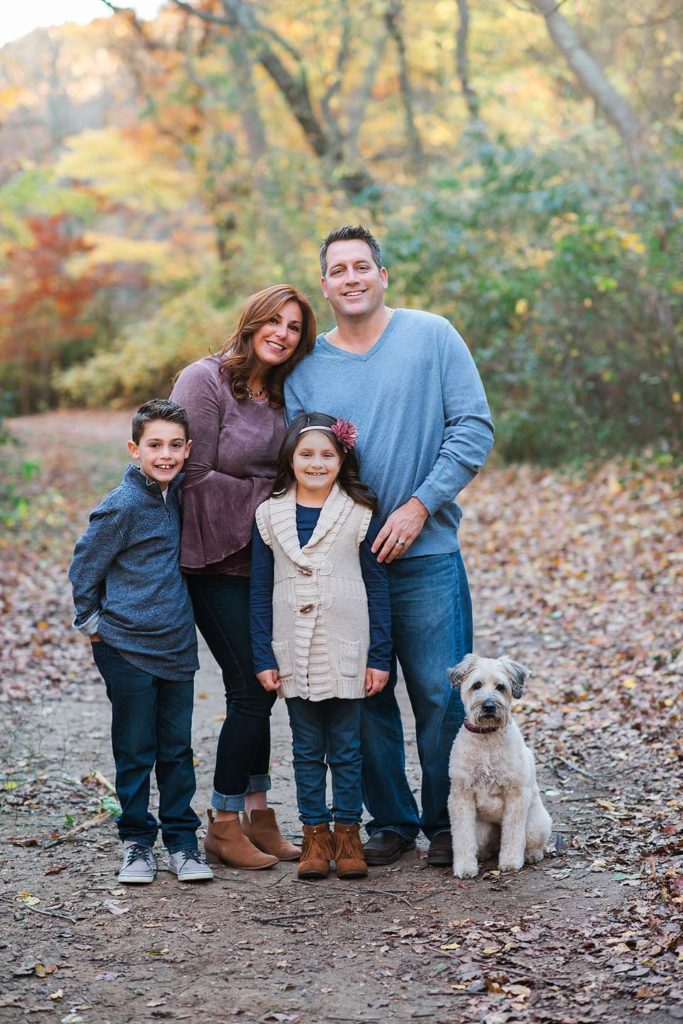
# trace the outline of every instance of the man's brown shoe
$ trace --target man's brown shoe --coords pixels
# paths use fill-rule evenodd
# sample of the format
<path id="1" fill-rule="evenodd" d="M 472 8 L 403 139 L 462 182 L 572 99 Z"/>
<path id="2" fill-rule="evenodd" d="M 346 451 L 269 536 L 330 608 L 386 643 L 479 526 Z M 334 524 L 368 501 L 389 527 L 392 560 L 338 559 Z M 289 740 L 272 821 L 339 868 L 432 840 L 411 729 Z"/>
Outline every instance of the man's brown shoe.
<path id="1" fill-rule="evenodd" d="M 207 859 L 213 862 L 220 861 L 233 868 L 252 870 L 270 868 L 278 862 L 278 858 L 260 851 L 247 839 L 242 830 L 239 818 L 215 822 L 210 809 L 208 813 L 209 824 L 204 843 Z"/>
<path id="2" fill-rule="evenodd" d="M 334 849 L 333 836 L 330 831 L 328 822 L 315 825 L 303 825 L 304 837 L 299 866 L 297 872 L 298 878 L 308 880 L 324 878 L 329 875 L 330 867 L 330 862 L 334 857 Z"/>
<path id="3" fill-rule="evenodd" d="M 335 822 L 334 827 L 334 857 L 336 864 L 336 875 L 340 878 L 354 878 L 367 877 L 368 869 L 359 834 L 360 825 Z"/>
<path id="4" fill-rule="evenodd" d="M 263 810 L 253 810 L 248 817 L 246 813 L 242 815 L 242 829 L 244 834 L 259 850 L 275 856 L 281 861 L 295 861 L 299 859 L 301 852 L 301 848 L 291 843 L 282 836 L 275 817 L 275 812 L 271 807 Z"/>
<path id="5" fill-rule="evenodd" d="M 427 857 L 427 863 L 431 866 L 444 867 L 451 866 L 453 862 L 452 842 L 450 830 L 439 833 L 431 840 Z"/>

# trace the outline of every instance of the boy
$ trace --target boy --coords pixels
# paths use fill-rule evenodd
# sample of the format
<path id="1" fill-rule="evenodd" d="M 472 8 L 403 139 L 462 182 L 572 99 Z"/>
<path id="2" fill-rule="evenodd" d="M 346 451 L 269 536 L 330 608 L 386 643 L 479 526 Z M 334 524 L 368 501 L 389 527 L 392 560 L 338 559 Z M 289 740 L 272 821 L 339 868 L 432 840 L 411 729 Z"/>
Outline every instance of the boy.
<path id="1" fill-rule="evenodd" d="M 180 526 L 179 490 L 184 462 L 190 454 L 189 425 L 186 410 L 171 401 L 156 399 L 143 404 L 133 418 L 129 452 L 141 465 L 128 467 L 122 483 L 91 513 L 88 529 L 77 543 L 69 572 L 76 611 L 73 625 L 91 637 L 94 661 L 104 680 L 112 709 L 112 742 L 116 771 L 116 791 L 122 809 L 117 821 L 124 857 L 118 880 L 123 883 L 150 883 L 158 871 L 153 849 L 159 826 L 148 807 L 150 773 L 155 766 L 159 795 L 159 817 L 163 841 L 170 856 L 170 867 L 180 881 L 210 880 L 214 875 L 197 848 L 196 831 L 201 822 L 190 806 L 195 787 L 191 733 L 194 673 L 198 668 L 196 636 L 192 607 L 179 564 Z"/>

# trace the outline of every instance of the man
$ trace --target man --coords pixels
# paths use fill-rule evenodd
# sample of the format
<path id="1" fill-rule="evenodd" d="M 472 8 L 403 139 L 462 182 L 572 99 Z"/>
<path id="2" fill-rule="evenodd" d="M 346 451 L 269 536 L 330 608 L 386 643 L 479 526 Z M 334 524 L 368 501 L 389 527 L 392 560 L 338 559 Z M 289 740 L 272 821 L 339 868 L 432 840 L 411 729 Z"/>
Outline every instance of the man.
<path id="1" fill-rule="evenodd" d="M 494 429 L 477 369 L 462 339 L 445 319 L 422 311 L 390 308 L 384 303 L 388 277 L 377 241 L 366 228 L 345 226 L 330 233 L 320 247 L 322 290 L 334 313 L 337 327 L 318 337 L 313 353 L 296 367 L 285 385 L 288 418 L 301 411 L 325 412 L 351 421 L 357 426 L 362 478 L 375 490 L 387 519 L 372 548 L 387 565 L 390 579 L 394 660 L 390 681 L 383 692 L 363 702 L 363 797 L 372 819 L 367 826 L 366 858 L 369 864 L 390 864 L 414 846 L 420 828 L 430 841 L 428 861 L 433 866 L 450 865 L 452 858 L 448 813 L 448 759 L 453 740 L 464 716 L 459 694 L 451 689 L 445 672 L 472 650 L 472 613 L 467 578 L 459 550 L 457 531 L 461 513 L 453 498 L 473 479 L 491 449 Z M 422 772 L 422 816 L 407 782 L 401 717 L 395 695 L 397 657 L 401 665 L 415 718 L 418 751 Z"/>

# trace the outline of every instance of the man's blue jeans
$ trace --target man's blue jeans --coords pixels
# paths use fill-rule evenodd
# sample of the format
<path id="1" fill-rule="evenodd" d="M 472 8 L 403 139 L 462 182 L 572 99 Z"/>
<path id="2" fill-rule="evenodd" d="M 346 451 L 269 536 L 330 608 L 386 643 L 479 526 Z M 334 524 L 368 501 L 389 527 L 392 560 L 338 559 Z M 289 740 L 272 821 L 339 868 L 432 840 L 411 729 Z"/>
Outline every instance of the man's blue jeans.
<path id="1" fill-rule="evenodd" d="M 355 824 L 361 821 L 362 807 L 360 722 L 362 699 L 346 699 L 332 698 L 315 702 L 296 697 L 286 700 L 293 737 L 293 761 L 300 819 L 304 825 L 316 825 L 334 820 L 346 824 Z M 331 770 L 333 803 L 331 811 L 327 806 L 326 793 L 327 765 Z"/>
<path id="2" fill-rule="evenodd" d="M 196 789 L 191 738 L 194 681 L 163 680 L 132 665 L 113 647 L 102 641 L 92 643 L 93 657 L 106 686 L 106 692 L 112 706 L 111 738 L 116 769 L 116 791 L 122 810 L 117 822 L 120 839 L 152 847 L 156 841 L 159 825 L 149 810 L 150 774 L 155 767 L 159 796 L 159 815 L 163 842 L 169 853 L 197 848 L 196 831 L 201 822 L 190 806 Z"/>
<path id="3" fill-rule="evenodd" d="M 401 558 L 388 565 L 391 596 L 392 630 L 395 652 L 390 681 L 382 692 L 362 702 L 363 800 L 372 818 L 366 828 L 370 835 L 381 829 L 395 830 L 405 838 L 414 838 L 421 829 L 429 839 L 449 829 L 447 802 L 449 790 L 448 763 L 453 740 L 465 717 L 459 692 L 451 688 L 446 672 L 472 650 L 473 636 L 471 599 L 465 568 L 459 551 L 454 553 Z M 422 816 L 406 779 L 403 729 L 396 696 L 396 656 L 401 664 L 415 720 L 418 753 L 422 771 Z"/>

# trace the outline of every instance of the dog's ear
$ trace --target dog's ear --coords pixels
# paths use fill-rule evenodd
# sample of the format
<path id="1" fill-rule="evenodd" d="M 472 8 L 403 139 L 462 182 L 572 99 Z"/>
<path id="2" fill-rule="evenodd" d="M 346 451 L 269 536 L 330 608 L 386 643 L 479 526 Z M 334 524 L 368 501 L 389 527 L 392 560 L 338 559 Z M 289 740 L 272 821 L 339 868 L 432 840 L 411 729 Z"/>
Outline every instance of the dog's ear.
<path id="1" fill-rule="evenodd" d="M 526 680 L 531 674 L 531 670 L 519 663 L 514 661 L 507 656 L 503 656 L 500 660 L 510 681 L 512 694 L 513 698 L 518 699 L 523 695 Z"/>
<path id="2" fill-rule="evenodd" d="M 468 654 L 459 664 L 454 667 L 447 670 L 447 674 L 453 688 L 462 683 L 464 679 L 473 667 L 478 657 L 473 654 Z"/>

